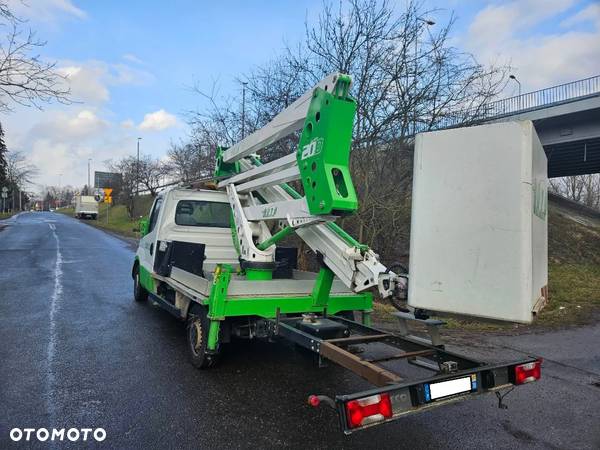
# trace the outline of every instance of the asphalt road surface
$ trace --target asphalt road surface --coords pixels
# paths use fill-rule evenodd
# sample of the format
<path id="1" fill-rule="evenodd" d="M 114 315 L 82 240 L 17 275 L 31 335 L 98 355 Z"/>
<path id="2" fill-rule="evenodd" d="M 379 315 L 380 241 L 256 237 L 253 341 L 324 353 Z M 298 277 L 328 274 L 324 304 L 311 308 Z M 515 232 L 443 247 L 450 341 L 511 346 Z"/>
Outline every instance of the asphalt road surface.
<path id="1" fill-rule="evenodd" d="M 283 447 L 306 448 L 600 448 L 600 325 L 538 335 L 467 339 L 453 349 L 496 360 L 535 354 L 545 357 L 542 381 L 518 388 L 506 398 L 509 410 L 498 410 L 496 398 L 490 395 L 444 407 L 345 437 L 340 431 L 334 412 L 325 408 L 313 409 L 305 404 L 308 393 L 348 393 L 367 386 L 359 379 L 336 366 L 317 369 L 308 356 L 283 343 L 243 342 L 227 348 L 220 365 L 208 371 L 197 371 L 187 361 L 183 324 L 154 305 L 133 303 L 130 273 L 134 252 L 128 243 L 69 217 L 52 213 L 25 213 L 0 225 L 0 437 L 0 448 L 34 447 L 49 448 L 49 442 L 12 442 L 8 436 L 12 428 L 105 428 L 107 438 L 97 447 L 116 448 L 262 448 Z M 82 447 L 81 441 L 70 446 Z"/>

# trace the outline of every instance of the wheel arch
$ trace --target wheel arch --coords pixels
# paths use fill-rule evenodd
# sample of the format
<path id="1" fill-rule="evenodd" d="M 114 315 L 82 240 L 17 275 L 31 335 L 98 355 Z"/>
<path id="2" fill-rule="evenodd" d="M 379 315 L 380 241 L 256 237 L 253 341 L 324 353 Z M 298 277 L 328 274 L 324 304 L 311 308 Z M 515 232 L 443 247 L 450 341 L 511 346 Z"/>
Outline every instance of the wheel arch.
<path id="1" fill-rule="evenodd" d="M 131 271 L 131 274 L 132 278 L 135 278 L 135 272 L 137 268 L 139 271 L 139 264 L 140 266 L 139 259 L 136 255 Z"/>

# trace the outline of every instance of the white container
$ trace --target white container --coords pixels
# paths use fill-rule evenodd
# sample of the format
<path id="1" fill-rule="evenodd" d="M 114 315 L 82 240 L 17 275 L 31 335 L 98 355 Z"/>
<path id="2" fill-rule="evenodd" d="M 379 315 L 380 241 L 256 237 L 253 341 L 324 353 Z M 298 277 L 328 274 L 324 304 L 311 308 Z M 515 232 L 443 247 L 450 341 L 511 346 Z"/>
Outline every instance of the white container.
<path id="1" fill-rule="evenodd" d="M 530 323 L 535 315 L 547 302 L 547 159 L 531 120 L 487 125 L 419 134 L 416 139 L 413 188 L 408 301 L 409 305 L 427 310 L 506 321 Z"/>

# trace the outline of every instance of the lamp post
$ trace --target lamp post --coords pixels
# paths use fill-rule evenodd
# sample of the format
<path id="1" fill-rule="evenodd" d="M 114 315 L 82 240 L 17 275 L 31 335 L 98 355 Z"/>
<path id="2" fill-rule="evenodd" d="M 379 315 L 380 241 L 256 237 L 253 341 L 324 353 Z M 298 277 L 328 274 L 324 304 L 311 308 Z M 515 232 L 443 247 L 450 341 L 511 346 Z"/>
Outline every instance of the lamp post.
<path id="1" fill-rule="evenodd" d="M 415 101 L 418 93 L 417 85 L 418 81 L 417 77 L 418 75 L 418 40 L 419 32 L 418 34 L 419 26 L 419 22 L 421 22 L 428 26 L 432 26 L 435 25 L 435 21 L 424 18 L 417 16 L 415 19 L 415 54 L 414 77 L 414 97 L 413 101 Z M 413 108 L 413 138 L 416 134 L 416 123 L 417 117 L 416 102 Z"/>
<path id="2" fill-rule="evenodd" d="M 90 188 L 91 190 L 90 182 L 91 184 L 90 177 L 90 163 L 92 160 L 92 158 L 88 158 L 88 174 L 87 191 L 87 195 L 90 195 Z"/>
<path id="3" fill-rule="evenodd" d="M 61 198 L 62 194 L 61 189 L 61 185 L 62 173 L 59 174 L 58 193 L 58 206 L 55 205 L 55 207 L 60 208 L 61 204 Z"/>
<path id="4" fill-rule="evenodd" d="M 248 83 L 246 82 L 242 82 L 242 128 L 241 132 L 242 136 L 243 140 L 245 136 L 245 93 L 246 87 Z"/>
<path id="5" fill-rule="evenodd" d="M 140 160 L 140 140 L 143 138 L 139 137 L 137 139 L 137 153 L 136 174 L 136 196 L 139 196 L 139 188 Z"/>
<path id="6" fill-rule="evenodd" d="M 521 102 L 522 96 L 521 97 L 522 90 L 521 83 L 514 74 L 510 74 L 509 77 L 511 79 L 515 81 L 518 85 L 518 109 L 521 110 L 522 108 Z"/>

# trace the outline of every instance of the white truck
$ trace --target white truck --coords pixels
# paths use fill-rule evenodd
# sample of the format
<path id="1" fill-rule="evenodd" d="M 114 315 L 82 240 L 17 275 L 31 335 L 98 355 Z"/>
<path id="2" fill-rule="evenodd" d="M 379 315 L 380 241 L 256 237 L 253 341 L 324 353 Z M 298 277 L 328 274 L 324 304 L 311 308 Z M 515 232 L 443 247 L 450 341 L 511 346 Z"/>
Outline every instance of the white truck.
<path id="1" fill-rule="evenodd" d="M 81 219 L 90 218 L 96 220 L 98 216 L 98 204 L 94 196 L 86 196 L 80 195 L 75 197 L 75 217 Z"/>
<path id="2" fill-rule="evenodd" d="M 350 77 L 333 73 L 275 117 L 271 122 L 232 147 L 217 149 L 215 174 L 213 181 L 167 189 L 157 195 L 148 218 L 140 222 L 141 237 L 132 268 L 134 298 L 138 303 L 150 299 L 187 324 L 187 347 L 192 364 L 201 370 L 216 365 L 222 346 L 239 338 L 285 339 L 315 354 L 319 362 L 329 360 L 359 375 L 373 385 L 366 390 L 346 395 L 309 395 L 310 406 L 328 405 L 337 411 L 343 432 L 349 433 L 443 405 L 494 391 L 503 407 L 500 391 L 540 379 L 542 362 L 533 356 L 493 365 L 445 350 L 438 329 L 443 322 L 429 318 L 414 296 L 406 302 L 409 275 L 386 267 L 372 249 L 360 243 L 333 222 L 339 217 L 357 211 L 358 205 L 348 166 L 355 102 L 349 95 Z M 401 330 L 394 334 L 370 326 L 374 292 L 403 309 L 396 313 Z M 297 152 L 263 164 L 256 153 L 272 143 L 302 129 Z M 293 233 L 313 252 L 320 266 L 318 274 L 297 269 L 298 249 L 280 246 L 284 238 Z M 507 296 L 506 303 L 532 310 L 531 296 Z M 429 330 L 429 338 L 414 335 L 407 325 L 415 321 Z M 494 270 L 494 254 L 478 256 L 487 266 L 480 269 L 486 273 Z M 459 282 L 471 283 L 474 275 L 450 273 Z M 486 291 L 468 297 L 467 301 L 486 302 Z M 494 311 L 494 319 L 515 321 L 514 316 Z M 517 178 L 506 183 L 518 188 L 529 180 Z M 445 281 L 447 267 L 440 267 L 437 275 Z M 300 192 L 287 183 L 297 181 L 302 187 Z M 414 376 L 415 370 L 423 372 L 415 378 L 406 378 L 406 372 Z M 525 225 L 522 233 L 513 229 L 515 235 L 532 232 Z M 515 319 L 528 322 L 532 314 Z M 426 236 L 432 249 L 438 244 Z M 491 317 L 475 309 L 479 317 Z M 420 148 L 424 156 L 432 149 Z M 363 352 L 356 352 L 356 345 L 361 345 Z M 512 128 L 520 136 L 521 127 Z"/>

